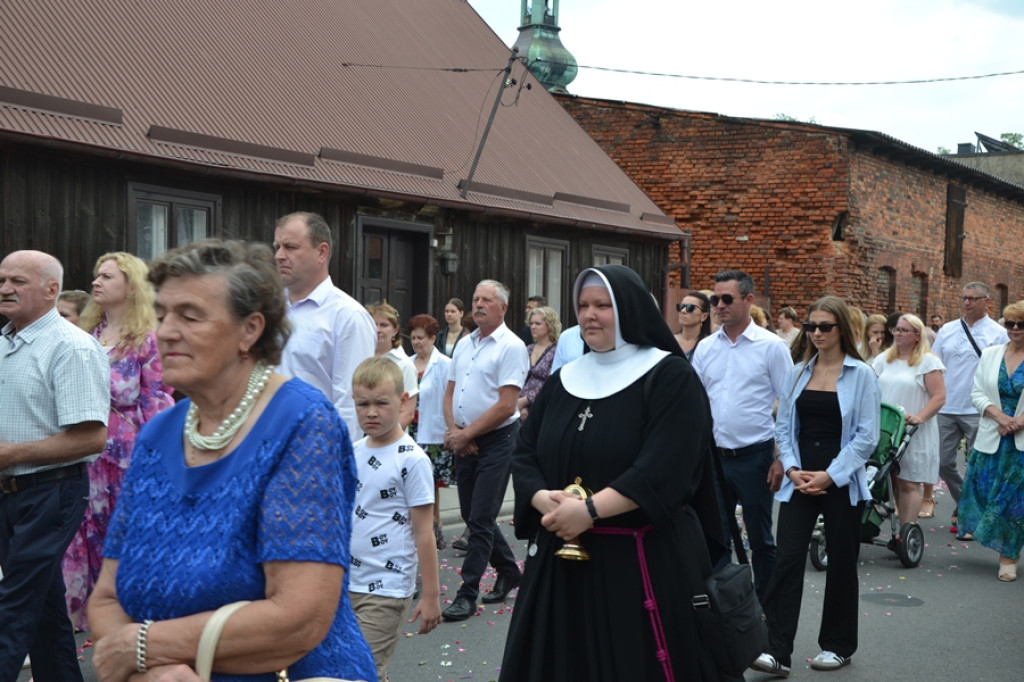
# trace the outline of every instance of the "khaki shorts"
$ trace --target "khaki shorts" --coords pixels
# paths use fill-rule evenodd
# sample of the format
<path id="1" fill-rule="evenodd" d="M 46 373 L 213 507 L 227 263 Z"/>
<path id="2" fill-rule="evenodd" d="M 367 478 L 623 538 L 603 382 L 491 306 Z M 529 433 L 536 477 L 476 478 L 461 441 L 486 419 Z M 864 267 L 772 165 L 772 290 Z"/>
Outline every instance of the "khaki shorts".
<path id="1" fill-rule="evenodd" d="M 349 591 L 349 596 L 356 617 L 363 634 L 371 649 L 377 669 L 378 679 L 382 682 L 387 681 L 386 670 L 394 655 L 405 617 L 413 601 L 412 597 L 402 599 Z"/>

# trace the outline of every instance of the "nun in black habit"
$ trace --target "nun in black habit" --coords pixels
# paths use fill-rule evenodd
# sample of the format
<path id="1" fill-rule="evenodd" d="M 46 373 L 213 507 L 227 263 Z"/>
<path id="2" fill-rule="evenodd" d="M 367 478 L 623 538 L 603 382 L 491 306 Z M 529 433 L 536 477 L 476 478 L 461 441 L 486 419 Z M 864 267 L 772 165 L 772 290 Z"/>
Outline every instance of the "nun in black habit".
<path id="1" fill-rule="evenodd" d="M 572 680 L 719 680 L 712 659 L 700 640 L 691 601 L 726 550 L 710 460 L 711 420 L 706 393 L 638 275 L 625 266 L 609 265 L 583 270 L 574 285 L 574 301 L 582 334 L 591 351 L 550 376 L 521 430 L 513 459 L 516 537 L 530 541 L 523 582 L 516 600 L 501 671 L 501 681 Z M 580 562 L 561 558 L 554 554 L 573 536 L 591 558 Z M 577 479 L 594 494 L 585 501 L 562 491 Z M 645 608 L 645 571 L 657 609 L 657 619 Z M 642 536 L 643 560 L 638 549 L 637 535 Z"/>

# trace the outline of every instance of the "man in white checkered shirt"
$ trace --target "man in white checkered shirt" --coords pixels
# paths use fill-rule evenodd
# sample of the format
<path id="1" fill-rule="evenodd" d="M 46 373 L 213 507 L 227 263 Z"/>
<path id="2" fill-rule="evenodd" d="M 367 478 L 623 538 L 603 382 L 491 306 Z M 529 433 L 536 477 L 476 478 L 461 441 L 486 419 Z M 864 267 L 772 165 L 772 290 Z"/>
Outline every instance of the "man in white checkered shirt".
<path id="1" fill-rule="evenodd" d="M 58 260 L 39 251 L 15 251 L 0 261 L 0 313 L 9 319 L 0 336 L 0 565 L 4 573 L 0 586 L 0 680 L 16 680 L 26 656 L 30 652 L 35 682 L 82 681 L 72 628 L 66 612 L 61 561 L 68 544 L 81 523 L 90 490 L 85 462 L 95 459 L 106 445 L 106 425 L 110 404 L 110 378 L 108 357 L 92 337 L 61 317 L 55 307 L 64 272 Z"/>

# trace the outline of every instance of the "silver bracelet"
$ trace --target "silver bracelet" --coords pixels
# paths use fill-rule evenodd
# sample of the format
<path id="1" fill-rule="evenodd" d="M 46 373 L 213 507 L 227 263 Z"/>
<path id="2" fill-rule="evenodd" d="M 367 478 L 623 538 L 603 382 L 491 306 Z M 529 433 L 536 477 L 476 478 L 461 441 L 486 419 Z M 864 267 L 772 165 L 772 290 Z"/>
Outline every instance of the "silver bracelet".
<path id="1" fill-rule="evenodd" d="M 136 647 L 136 670 L 140 673 L 146 673 L 148 670 L 146 663 L 147 657 L 147 640 L 148 630 L 154 621 L 150 620 L 144 620 L 137 634 Z"/>

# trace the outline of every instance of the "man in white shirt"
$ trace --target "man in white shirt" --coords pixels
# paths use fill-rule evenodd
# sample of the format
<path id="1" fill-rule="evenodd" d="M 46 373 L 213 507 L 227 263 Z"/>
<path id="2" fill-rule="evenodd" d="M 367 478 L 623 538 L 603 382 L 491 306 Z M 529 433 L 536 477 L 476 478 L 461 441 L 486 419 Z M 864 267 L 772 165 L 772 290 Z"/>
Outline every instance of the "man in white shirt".
<path id="1" fill-rule="evenodd" d="M 990 301 L 988 285 L 978 282 L 971 282 L 964 286 L 961 298 L 963 317 L 944 324 L 939 330 L 932 348 L 945 366 L 946 401 L 937 416 L 939 434 L 940 476 L 946 483 L 955 504 L 959 503 L 963 481 L 957 463 L 957 451 L 961 439 L 966 439 L 967 453 L 972 449 L 980 418 L 971 400 L 974 378 L 981 354 L 985 348 L 1009 341 L 1007 331 L 988 315 Z M 957 509 L 953 509 L 950 529 L 956 533 Z M 926 486 L 924 497 L 929 500 L 932 496 Z"/>
<path id="2" fill-rule="evenodd" d="M 579 325 L 574 325 L 562 331 L 555 349 L 555 353 L 550 371 L 552 373 L 566 364 L 580 357 L 584 354 L 584 344 Z"/>
<path id="3" fill-rule="evenodd" d="M 529 358 L 524 344 L 503 322 L 508 303 L 508 289 L 495 280 L 483 280 L 476 286 L 472 306 L 473 318 L 478 328 L 455 347 L 444 400 L 444 414 L 446 423 L 445 446 L 459 457 L 455 466 L 461 514 L 468 526 L 468 552 L 461 570 L 462 583 L 452 604 L 441 614 L 446 621 L 463 621 L 476 613 L 480 579 L 490 562 L 498 574 L 493 590 L 482 598 L 484 603 L 501 603 L 522 579 L 515 558 L 496 521 L 509 480 L 512 451 L 519 425 L 517 401 L 529 369 Z"/>
<path id="4" fill-rule="evenodd" d="M 297 212 L 282 217 L 276 223 L 274 241 L 275 261 L 286 290 L 288 305 L 288 319 L 293 323 L 293 331 L 285 347 L 278 371 L 288 376 L 300 378 L 321 390 L 335 406 L 346 425 L 351 439 L 358 440 L 361 435 L 351 394 L 351 379 L 356 367 L 365 359 L 374 355 L 376 344 L 376 325 L 364 307 L 350 296 L 333 285 L 328 269 L 332 245 L 331 231 L 323 217 L 315 213 Z"/>
<path id="5" fill-rule="evenodd" d="M 782 467 L 775 457 L 773 405 L 785 389 L 785 380 L 793 365 L 788 344 L 778 336 L 752 322 L 750 312 L 754 299 L 752 278 L 741 270 L 720 271 L 715 277 L 714 294 L 710 298 L 711 305 L 717 311 L 721 326 L 717 331 L 701 341 L 695 351 L 692 364 L 703 382 L 711 404 L 716 451 L 722 462 L 725 479 L 722 483 L 729 523 L 732 518 L 731 504 L 737 500 L 742 504 L 744 521 L 749 539 L 757 594 L 762 599 L 775 563 L 776 549 L 771 527 L 773 501 L 772 494 L 781 485 Z"/>

